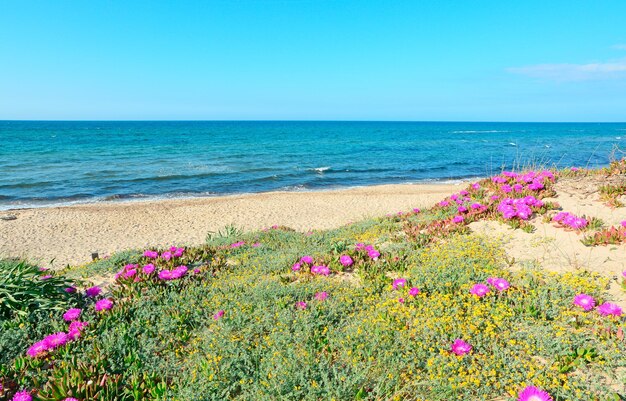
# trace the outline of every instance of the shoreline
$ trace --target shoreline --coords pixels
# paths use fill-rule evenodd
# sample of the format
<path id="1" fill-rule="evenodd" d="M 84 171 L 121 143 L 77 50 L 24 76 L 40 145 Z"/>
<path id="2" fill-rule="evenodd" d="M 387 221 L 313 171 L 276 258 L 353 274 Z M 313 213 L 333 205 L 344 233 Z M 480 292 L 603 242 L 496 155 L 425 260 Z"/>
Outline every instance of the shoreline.
<path id="1" fill-rule="evenodd" d="M 283 189 L 254 192 L 216 193 L 194 193 L 147 195 L 137 194 L 120 196 L 116 195 L 104 197 L 98 197 L 82 200 L 70 200 L 57 202 L 45 203 L 38 205 L 29 204 L 10 206 L 6 207 L 0 204 L 0 215 L 20 211 L 38 209 L 46 209 L 81 206 L 98 205 L 118 205 L 128 203 L 143 203 L 167 201 L 222 198 L 271 194 L 308 193 L 330 192 L 345 191 L 355 189 L 388 186 L 423 185 L 461 185 L 481 180 L 487 176 L 473 176 L 464 178 L 452 179 L 437 179 L 416 181 L 395 183 L 383 183 L 368 185 L 359 185 L 315 188 L 311 189 L 306 188 L 289 190 Z"/>
<path id="2" fill-rule="evenodd" d="M 126 249 L 198 244 L 204 242 L 207 232 L 221 229 L 228 225 L 234 225 L 247 231 L 265 228 L 276 224 L 287 226 L 300 231 L 335 228 L 353 221 L 408 210 L 414 207 L 428 207 L 470 182 L 462 181 L 454 184 L 390 184 L 315 191 L 281 191 L 246 194 L 154 200 L 104 202 L 61 206 L 4 210 L 1 215 L 15 215 L 15 220 L 0 220 L 0 237 L 8 239 L 0 244 L 0 257 L 24 257 L 48 267 L 58 268 L 70 264 L 74 265 L 90 262 L 91 252 L 98 252 L 101 257 Z"/>

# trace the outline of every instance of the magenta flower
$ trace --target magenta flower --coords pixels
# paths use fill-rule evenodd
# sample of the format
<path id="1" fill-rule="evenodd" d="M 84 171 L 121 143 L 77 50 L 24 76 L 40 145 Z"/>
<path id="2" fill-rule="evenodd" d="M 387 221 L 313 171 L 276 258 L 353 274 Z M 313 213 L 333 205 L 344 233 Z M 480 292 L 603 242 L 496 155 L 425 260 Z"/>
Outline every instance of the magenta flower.
<path id="1" fill-rule="evenodd" d="M 480 184 L 478 183 L 473 183 L 471 186 L 472 189 L 476 190 L 480 189 Z"/>
<path id="2" fill-rule="evenodd" d="M 146 258 L 154 259 L 158 258 L 159 255 L 157 251 L 147 250 L 145 252 L 144 250 L 143 256 L 148 257 Z"/>
<path id="3" fill-rule="evenodd" d="M 40 279 L 41 280 L 47 280 L 53 277 L 52 275 L 43 275 L 45 276 L 41 276 Z"/>
<path id="4" fill-rule="evenodd" d="M 12 399 L 12 401 L 32 401 L 32 396 L 31 396 L 29 391 L 24 390 L 16 393 L 15 394 Z"/>
<path id="5" fill-rule="evenodd" d="M 326 292 L 319 292 L 315 294 L 314 298 L 317 300 L 322 301 L 328 298 L 328 293 Z"/>
<path id="6" fill-rule="evenodd" d="M 392 284 L 392 288 L 393 290 L 397 290 L 397 289 L 405 286 L 407 281 L 405 278 L 397 278 L 399 279 L 395 279 Z"/>
<path id="7" fill-rule="evenodd" d="M 376 260 L 380 257 L 380 252 L 374 249 L 370 249 L 369 251 L 368 249 L 368 255 L 371 259 Z"/>
<path id="8" fill-rule="evenodd" d="M 498 278 L 493 281 L 493 285 L 497 290 L 501 292 L 507 290 L 510 286 L 509 282 L 507 280 L 500 278 Z"/>
<path id="9" fill-rule="evenodd" d="M 353 263 L 353 262 L 352 258 L 348 255 L 342 255 L 340 258 L 340 263 L 345 267 L 351 266 Z"/>
<path id="10" fill-rule="evenodd" d="M 491 291 L 487 285 L 478 283 L 480 284 L 476 284 L 471 288 L 470 293 L 477 296 L 478 297 L 482 297 Z"/>
<path id="11" fill-rule="evenodd" d="M 77 399 L 72 397 L 68 397 L 63 400 L 64 401 L 80 401 Z"/>
<path id="12" fill-rule="evenodd" d="M 626 227 L 626 220 L 625 220 L 620 223 L 622 227 Z"/>
<path id="13" fill-rule="evenodd" d="M 320 266 L 312 266 L 310 270 L 312 272 L 310 273 L 327 276 L 330 274 L 330 270 L 327 266 L 323 265 L 318 265 Z"/>
<path id="14" fill-rule="evenodd" d="M 305 256 L 303 256 L 300 260 L 301 263 L 310 264 L 314 263 L 313 262 L 313 258 L 311 256 L 307 255 Z"/>
<path id="15" fill-rule="evenodd" d="M 468 211 L 468 209 L 464 206 L 459 206 L 457 209 L 458 212 L 460 213 L 464 213 Z"/>
<path id="16" fill-rule="evenodd" d="M 95 306 L 95 310 L 98 311 L 103 311 L 110 310 L 113 306 L 113 301 L 110 299 L 106 298 L 100 300 L 96 302 Z"/>
<path id="17" fill-rule="evenodd" d="M 164 269 L 158 273 L 158 277 L 159 279 L 167 281 L 168 280 L 172 280 L 172 273 L 170 270 Z"/>
<path id="18" fill-rule="evenodd" d="M 414 297 L 418 295 L 420 292 L 420 290 L 416 287 L 412 287 L 409 291 L 409 295 Z"/>
<path id="19" fill-rule="evenodd" d="M 171 278 L 173 279 L 177 279 L 182 277 L 187 274 L 188 268 L 188 267 L 184 265 L 180 265 L 171 271 Z"/>
<path id="20" fill-rule="evenodd" d="M 214 314 L 213 317 L 214 320 L 218 320 L 222 318 L 224 316 L 225 312 L 224 310 L 220 310 Z"/>
<path id="21" fill-rule="evenodd" d="M 161 258 L 167 261 L 169 261 L 172 257 L 172 253 L 170 251 L 166 251 L 161 253 Z"/>
<path id="22" fill-rule="evenodd" d="M 242 246 L 246 244 L 245 243 L 244 241 L 239 241 L 237 242 L 236 242 L 230 245 L 231 248 L 237 248 Z"/>
<path id="23" fill-rule="evenodd" d="M 102 291 L 100 287 L 96 286 L 94 286 L 85 290 L 85 293 L 87 297 L 94 297 L 98 296 L 101 292 Z"/>
<path id="24" fill-rule="evenodd" d="M 71 293 L 69 294 L 76 293 L 77 290 L 76 287 L 70 286 L 71 287 L 67 287 L 63 290 L 67 293 Z"/>
<path id="25" fill-rule="evenodd" d="M 599 306 L 597 310 L 601 315 L 606 316 L 612 315 L 618 317 L 622 316 L 623 312 L 620 306 L 617 305 L 612 303 L 606 302 Z"/>
<path id="26" fill-rule="evenodd" d="M 68 322 L 70 322 L 76 320 L 80 317 L 82 311 L 78 308 L 72 308 L 68 310 L 63 314 L 63 319 Z"/>
<path id="27" fill-rule="evenodd" d="M 364 250 L 365 248 L 365 244 L 361 243 L 357 243 L 356 245 L 355 243 L 355 251 Z"/>
<path id="28" fill-rule="evenodd" d="M 251 246 L 257 248 L 255 247 L 259 247 L 261 244 L 260 242 L 256 242 L 251 245 Z"/>
<path id="29" fill-rule="evenodd" d="M 33 358 L 36 358 L 45 354 L 48 350 L 49 349 L 46 343 L 42 340 L 33 344 L 27 351 L 27 355 Z"/>
<path id="30" fill-rule="evenodd" d="M 52 334 L 45 337 L 43 341 L 47 348 L 50 350 L 66 344 L 69 339 L 66 333 L 64 332 L 57 332 L 59 333 Z"/>
<path id="31" fill-rule="evenodd" d="M 292 271 L 299 271 L 301 268 L 301 264 L 297 262 L 292 266 Z"/>
<path id="32" fill-rule="evenodd" d="M 420 213 L 420 209 L 419 208 L 415 208 L 414 207 L 413 212 L 417 214 L 418 213 Z"/>
<path id="33" fill-rule="evenodd" d="M 519 394 L 518 401 L 553 401 L 553 398 L 546 392 L 534 386 L 528 386 L 522 390 Z"/>
<path id="34" fill-rule="evenodd" d="M 594 307 L 596 303 L 595 299 L 587 294 L 582 293 L 580 294 L 579 294 L 574 297 L 573 304 L 580 307 L 586 311 L 592 310 Z"/>
<path id="35" fill-rule="evenodd" d="M 295 305 L 297 309 L 301 309 L 303 310 L 307 308 L 307 303 L 303 301 L 297 301 Z"/>
<path id="36" fill-rule="evenodd" d="M 453 217 L 452 222 L 456 224 L 462 223 L 464 221 L 464 217 L 460 215 L 457 215 Z"/>
<path id="37" fill-rule="evenodd" d="M 86 322 L 75 321 L 70 324 L 68 331 L 68 336 L 69 340 L 76 340 L 81 336 L 82 330 L 89 324 Z"/>
<path id="38" fill-rule="evenodd" d="M 451 352 L 459 356 L 467 354 L 471 351 L 473 347 L 469 344 L 461 339 L 457 339 L 452 343 L 451 348 Z"/>
<path id="39" fill-rule="evenodd" d="M 146 274 L 150 274 L 154 272 L 155 268 L 154 264 L 150 263 L 151 264 L 144 265 L 142 269 L 143 273 Z"/>

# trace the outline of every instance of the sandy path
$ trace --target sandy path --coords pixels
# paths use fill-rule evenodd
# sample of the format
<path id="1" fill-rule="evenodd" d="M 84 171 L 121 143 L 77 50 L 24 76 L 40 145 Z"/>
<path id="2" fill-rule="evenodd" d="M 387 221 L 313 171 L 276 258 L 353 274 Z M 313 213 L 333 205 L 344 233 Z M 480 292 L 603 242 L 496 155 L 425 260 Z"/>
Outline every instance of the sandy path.
<path id="1" fill-rule="evenodd" d="M 367 217 L 377 216 L 418 207 L 427 207 L 451 193 L 460 189 L 460 185 L 439 185 L 384 185 L 323 192 L 280 192 L 222 197 L 155 201 L 99 204 L 48 208 L 15 210 L 7 213 L 17 216 L 16 220 L 6 221 L 0 220 L 0 257 L 25 257 L 46 265 L 55 257 L 54 266 L 58 267 L 67 264 L 80 264 L 89 261 L 91 252 L 98 252 L 101 256 L 125 249 L 155 246 L 190 245 L 202 243 L 208 231 L 217 231 L 230 223 L 248 230 L 265 228 L 275 224 L 284 225 L 301 231 L 332 228 Z"/>

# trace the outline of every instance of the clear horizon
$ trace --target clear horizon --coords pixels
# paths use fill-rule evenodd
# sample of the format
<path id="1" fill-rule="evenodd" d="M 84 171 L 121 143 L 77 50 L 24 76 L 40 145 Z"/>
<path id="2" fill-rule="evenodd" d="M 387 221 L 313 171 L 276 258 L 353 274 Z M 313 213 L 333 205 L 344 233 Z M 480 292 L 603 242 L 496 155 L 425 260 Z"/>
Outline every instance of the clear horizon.
<path id="1" fill-rule="evenodd" d="M 614 0 L 591 4 L 581 1 L 528 2 L 512 4 L 485 0 L 468 3 L 360 2 L 353 0 L 321 1 L 255 0 L 171 3 L 139 1 L 95 3 L 19 1 L 7 0 L 0 5 L 0 51 L 8 62 L 0 63 L 0 120 L 61 121 L 345 121 L 470 122 L 626 122 L 626 32 L 622 29 L 626 3 Z"/>

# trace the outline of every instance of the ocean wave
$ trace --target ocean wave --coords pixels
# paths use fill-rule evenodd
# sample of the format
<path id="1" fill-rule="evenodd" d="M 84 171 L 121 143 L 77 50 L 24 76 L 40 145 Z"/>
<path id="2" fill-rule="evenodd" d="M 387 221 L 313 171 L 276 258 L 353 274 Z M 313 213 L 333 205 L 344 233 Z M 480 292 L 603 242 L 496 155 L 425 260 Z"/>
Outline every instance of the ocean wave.
<path id="1" fill-rule="evenodd" d="M 450 132 L 456 134 L 463 133 L 507 133 L 511 131 L 505 130 L 459 130 L 457 131 L 452 131 Z"/>
<path id="2" fill-rule="evenodd" d="M 316 173 L 320 173 L 320 174 L 331 169 L 331 166 L 326 166 L 322 167 L 319 167 L 306 169 L 309 171 L 315 171 Z"/>

